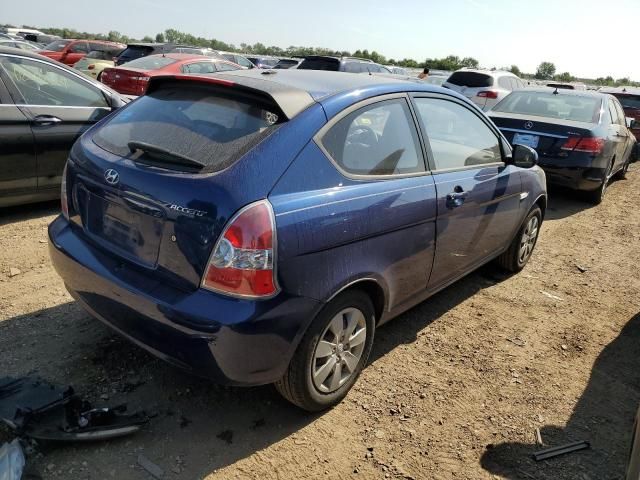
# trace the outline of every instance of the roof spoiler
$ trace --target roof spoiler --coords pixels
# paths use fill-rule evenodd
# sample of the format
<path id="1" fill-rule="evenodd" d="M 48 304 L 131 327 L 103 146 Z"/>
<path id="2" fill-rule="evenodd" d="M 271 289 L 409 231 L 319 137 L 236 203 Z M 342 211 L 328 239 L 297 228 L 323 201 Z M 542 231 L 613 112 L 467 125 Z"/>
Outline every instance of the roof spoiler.
<path id="1" fill-rule="evenodd" d="M 146 92 L 148 94 L 156 90 L 166 83 L 176 81 L 195 84 L 208 85 L 223 89 L 227 88 L 239 93 L 248 95 L 276 105 L 288 120 L 292 118 L 313 104 L 315 100 L 305 91 L 293 88 L 277 83 L 257 78 L 234 76 L 230 73 L 219 75 L 164 75 L 151 77 Z"/>

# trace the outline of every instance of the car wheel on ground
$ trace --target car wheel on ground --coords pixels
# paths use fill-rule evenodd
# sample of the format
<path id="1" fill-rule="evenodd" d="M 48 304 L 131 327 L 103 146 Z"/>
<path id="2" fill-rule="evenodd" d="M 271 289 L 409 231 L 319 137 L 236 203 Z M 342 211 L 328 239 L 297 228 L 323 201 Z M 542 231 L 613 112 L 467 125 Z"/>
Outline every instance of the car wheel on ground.
<path id="1" fill-rule="evenodd" d="M 352 290 L 341 294 L 326 305 L 310 326 L 297 349 L 283 378 L 275 384 L 277 391 L 291 402 L 306 411 L 320 411 L 334 406 L 344 398 L 357 379 L 368 359 L 373 342 L 375 326 L 375 313 L 370 297 L 360 290 Z"/>
<path id="2" fill-rule="evenodd" d="M 632 160 L 632 155 L 630 154 L 623 166 L 616 174 L 615 177 L 617 179 L 622 179 L 620 180 L 626 179 L 630 164 Z"/>
<path id="3" fill-rule="evenodd" d="M 591 192 L 587 192 L 588 200 L 595 205 L 600 204 L 603 200 L 605 196 L 611 177 L 613 166 L 614 161 L 612 161 L 607 170 L 602 183 L 599 188 Z"/>
<path id="4" fill-rule="evenodd" d="M 512 272 L 518 272 L 524 268 L 531 256 L 537 241 L 542 220 L 542 213 L 540 208 L 536 206 L 529 213 L 508 249 L 501 255 L 497 259 L 497 263 L 506 270 Z"/>

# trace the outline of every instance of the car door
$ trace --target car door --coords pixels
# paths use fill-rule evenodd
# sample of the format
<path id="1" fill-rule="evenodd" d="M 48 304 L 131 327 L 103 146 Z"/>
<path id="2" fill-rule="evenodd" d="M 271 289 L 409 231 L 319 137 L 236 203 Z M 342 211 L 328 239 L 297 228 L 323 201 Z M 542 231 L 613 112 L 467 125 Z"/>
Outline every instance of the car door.
<path id="1" fill-rule="evenodd" d="M 13 56 L 7 56 L 0 59 L 7 81 L 7 87 L 21 112 L 29 119 L 35 141 L 37 164 L 37 186 L 39 191 L 59 187 L 62 173 L 69 151 L 76 139 L 93 124 L 110 113 L 111 109 L 104 93 L 89 81 L 54 64 L 32 58 Z"/>
<path id="2" fill-rule="evenodd" d="M 618 99 L 611 99 L 614 103 L 617 112 L 622 124 L 621 132 L 625 135 L 624 142 L 624 147 L 621 154 L 620 159 L 621 166 L 628 159 L 632 149 L 635 143 L 635 136 L 628 127 L 625 112 Z"/>
<path id="3" fill-rule="evenodd" d="M 66 52 L 63 57 L 62 62 L 70 66 L 72 66 L 87 54 L 89 53 L 89 47 L 88 42 L 84 41 L 76 41 L 71 44 L 66 48 Z"/>
<path id="4" fill-rule="evenodd" d="M 612 156 L 615 160 L 613 167 L 614 172 L 624 161 L 624 155 L 626 147 L 627 135 L 626 121 L 624 115 L 621 116 L 615 104 L 615 100 L 609 97 L 608 104 L 608 108 L 611 121 L 608 133 L 608 137 L 613 146 L 612 151 Z"/>
<path id="5" fill-rule="evenodd" d="M 4 83 L 0 71 L 0 132 L 0 206 L 8 202 L 10 198 L 19 195 L 35 193 L 37 185 L 36 156 L 34 142 L 29 120 L 14 103 Z"/>
<path id="6" fill-rule="evenodd" d="M 498 254 L 508 246 L 514 236 L 524 214 L 521 210 L 521 182 L 518 168 L 504 163 L 503 152 L 509 147 L 496 130 L 481 114 L 461 100 L 446 96 L 436 95 L 414 94 L 413 100 L 421 128 L 427 141 L 430 165 L 435 183 L 438 202 L 436 252 L 434 264 L 429 283 L 429 289 L 437 289 L 455 280 Z"/>

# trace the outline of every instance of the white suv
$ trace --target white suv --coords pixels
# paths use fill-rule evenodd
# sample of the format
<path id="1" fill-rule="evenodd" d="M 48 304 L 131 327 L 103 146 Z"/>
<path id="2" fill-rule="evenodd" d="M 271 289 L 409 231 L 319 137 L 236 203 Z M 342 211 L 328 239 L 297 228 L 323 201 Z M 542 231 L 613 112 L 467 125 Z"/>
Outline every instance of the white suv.
<path id="1" fill-rule="evenodd" d="M 479 70 L 465 68 L 454 72 L 442 86 L 460 93 L 470 99 L 483 110 L 487 111 L 514 90 L 519 89 L 526 88 L 527 84 L 517 76 L 509 72 L 503 71 Z"/>

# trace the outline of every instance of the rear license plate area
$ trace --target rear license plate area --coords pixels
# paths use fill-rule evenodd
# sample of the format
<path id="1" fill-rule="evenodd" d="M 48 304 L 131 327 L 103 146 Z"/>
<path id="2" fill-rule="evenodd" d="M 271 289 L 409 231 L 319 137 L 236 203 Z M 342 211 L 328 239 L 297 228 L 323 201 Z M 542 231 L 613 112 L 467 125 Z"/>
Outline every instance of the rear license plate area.
<path id="1" fill-rule="evenodd" d="M 83 222 L 86 230 L 93 239 L 123 257 L 128 258 L 147 267 L 156 267 L 164 223 L 162 218 L 157 218 L 134 210 L 125 205 L 101 197 L 89 191 L 85 191 L 86 199 Z"/>
<path id="2" fill-rule="evenodd" d="M 515 133 L 513 140 L 513 145 L 518 144 L 530 147 L 536 149 L 539 143 L 540 137 L 536 135 L 527 134 Z"/>

